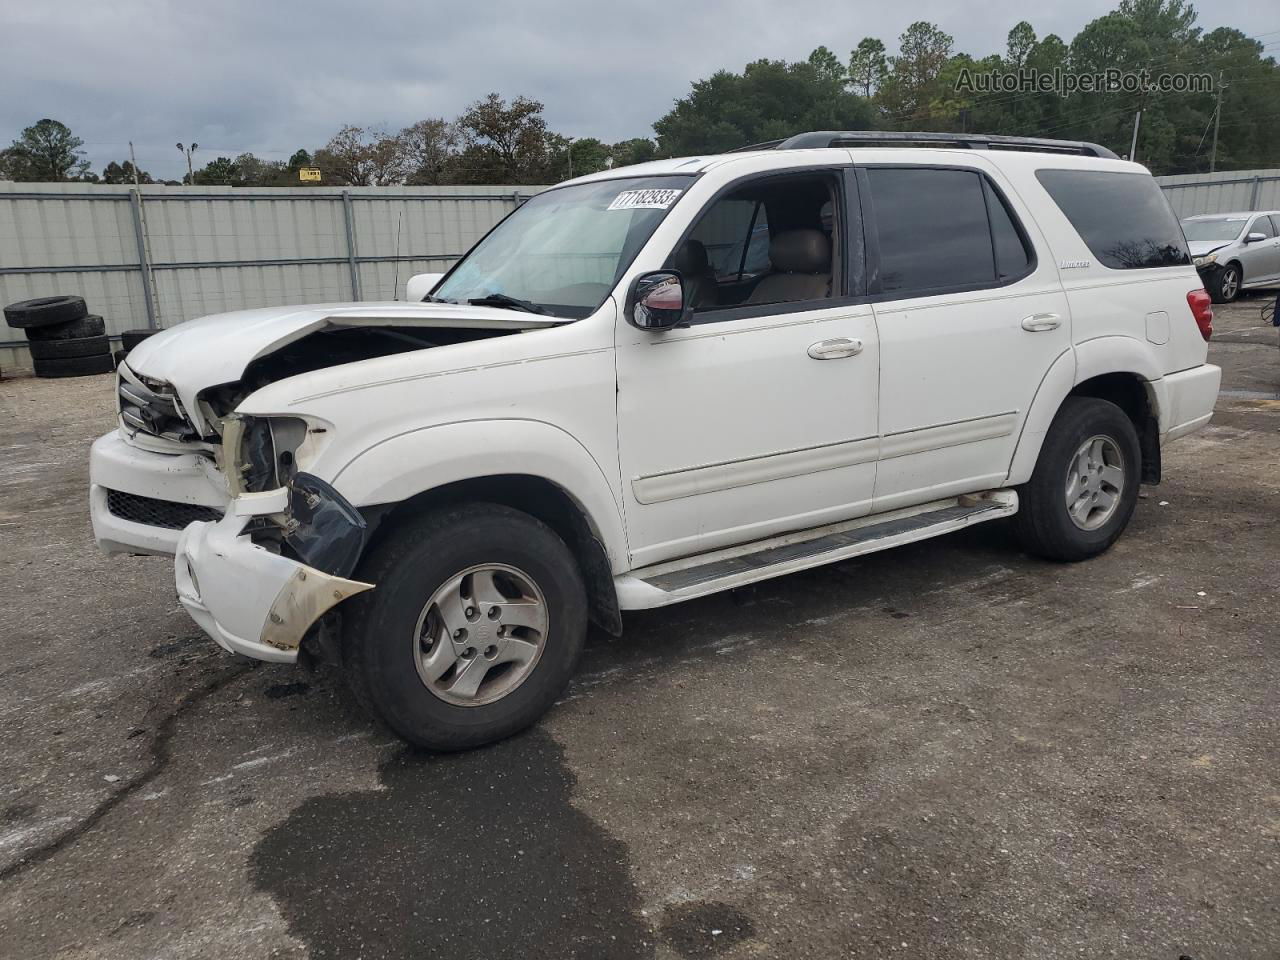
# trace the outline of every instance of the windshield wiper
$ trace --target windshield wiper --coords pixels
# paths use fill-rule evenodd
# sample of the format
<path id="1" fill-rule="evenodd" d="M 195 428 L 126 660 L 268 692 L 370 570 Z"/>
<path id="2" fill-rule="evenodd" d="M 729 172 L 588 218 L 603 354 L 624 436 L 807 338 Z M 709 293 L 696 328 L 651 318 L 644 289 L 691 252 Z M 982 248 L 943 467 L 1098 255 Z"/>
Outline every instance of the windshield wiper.
<path id="1" fill-rule="evenodd" d="M 547 314 L 547 310 L 533 302 L 516 298 L 500 293 L 493 293 L 481 298 L 470 299 L 466 302 L 472 305 L 477 305 L 518 310 L 535 314 Z"/>

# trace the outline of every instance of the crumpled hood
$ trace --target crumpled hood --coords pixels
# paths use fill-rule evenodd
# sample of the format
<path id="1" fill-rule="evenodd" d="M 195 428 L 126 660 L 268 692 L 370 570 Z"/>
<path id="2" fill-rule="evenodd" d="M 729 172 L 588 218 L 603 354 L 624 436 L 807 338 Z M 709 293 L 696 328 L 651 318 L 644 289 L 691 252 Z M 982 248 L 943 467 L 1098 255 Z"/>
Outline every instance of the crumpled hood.
<path id="1" fill-rule="evenodd" d="M 196 394 L 208 387 L 238 381 L 251 361 L 321 329 L 367 326 L 443 327 L 481 329 L 523 329 L 556 326 L 567 320 L 487 307 L 445 303 L 390 302 L 344 303 L 254 309 L 207 316 L 170 327 L 145 340 L 129 353 L 126 363 L 135 373 L 174 385 L 186 409 L 194 410 Z"/>
<path id="2" fill-rule="evenodd" d="M 1234 241 L 1225 241 L 1216 240 L 1212 241 L 1189 241 L 1188 246 L 1190 254 L 1194 257 L 1200 257 L 1214 251 L 1230 245 Z"/>

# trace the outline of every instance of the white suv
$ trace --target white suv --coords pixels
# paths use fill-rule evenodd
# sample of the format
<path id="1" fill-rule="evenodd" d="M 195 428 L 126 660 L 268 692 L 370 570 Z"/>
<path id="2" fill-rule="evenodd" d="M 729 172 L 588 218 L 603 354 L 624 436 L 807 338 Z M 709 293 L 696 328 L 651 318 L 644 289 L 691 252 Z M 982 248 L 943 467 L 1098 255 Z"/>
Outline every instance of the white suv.
<path id="1" fill-rule="evenodd" d="M 1203 426 L 1212 414 L 1221 372 L 1205 362 L 1212 315 L 1178 223 L 1148 171 L 1089 144 L 941 135 L 882 135 L 813 133 L 731 154 L 660 161 L 576 179 L 537 195 L 492 230 L 445 277 L 414 278 L 415 301 L 259 309 L 183 323 L 142 343 L 120 371 L 120 427 L 93 445 L 91 504 L 96 537 L 107 551 L 175 552 L 179 599 L 219 645 L 254 658 L 287 662 L 324 653 L 338 658 L 362 702 L 407 740 L 437 748 L 462 748 L 501 738 L 533 722 L 565 689 L 590 622 L 618 634 L 623 610 L 656 607 L 1012 515 L 1028 550 L 1070 562 L 1107 550 L 1129 522 L 1141 482 L 1159 481 L 1162 444 Z"/>

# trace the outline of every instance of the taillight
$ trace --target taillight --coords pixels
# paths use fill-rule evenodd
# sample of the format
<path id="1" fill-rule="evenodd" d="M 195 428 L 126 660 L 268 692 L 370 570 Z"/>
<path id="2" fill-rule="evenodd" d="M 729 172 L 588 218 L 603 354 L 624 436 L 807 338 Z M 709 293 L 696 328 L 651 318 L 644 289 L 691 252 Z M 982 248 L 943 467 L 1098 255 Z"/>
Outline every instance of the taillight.
<path id="1" fill-rule="evenodd" d="M 1205 342 L 1209 340 L 1213 331 L 1213 320 L 1212 301 L 1210 296 L 1203 288 L 1190 290 L 1186 295 L 1187 303 Z"/>

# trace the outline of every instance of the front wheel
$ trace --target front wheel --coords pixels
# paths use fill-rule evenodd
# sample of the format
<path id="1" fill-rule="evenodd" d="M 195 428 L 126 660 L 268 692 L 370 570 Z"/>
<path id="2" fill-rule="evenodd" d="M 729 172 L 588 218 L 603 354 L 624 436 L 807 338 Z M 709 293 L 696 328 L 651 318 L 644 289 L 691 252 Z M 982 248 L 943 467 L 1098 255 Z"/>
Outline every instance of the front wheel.
<path id="1" fill-rule="evenodd" d="M 1236 263 L 1229 263 L 1220 269 L 1207 285 L 1212 301 L 1216 303 L 1229 303 L 1235 300 L 1240 292 L 1242 284 L 1242 274 L 1241 269 Z"/>
<path id="2" fill-rule="evenodd" d="M 439 751 L 465 749 L 502 739 L 532 724 L 555 702 L 570 680 L 584 642 L 587 620 L 586 590 L 573 555 L 552 529 L 530 515 L 497 504 L 468 504 L 431 513 L 399 528 L 374 550 L 355 576 L 375 584 L 375 589 L 352 599 L 344 614 L 343 661 L 355 694 L 362 704 L 406 740 Z"/>
<path id="3" fill-rule="evenodd" d="M 1095 398 L 1069 397 L 1058 412 L 1046 436 L 1030 481 L 1019 490 L 1020 506 L 1014 522 L 1023 546 L 1033 554 L 1059 561 L 1080 561 L 1104 552 L 1115 542 L 1128 524 L 1136 504 L 1141 474 L 1141 453 L 1136 430 L 1125 412 L 1110 402 Z"/>

